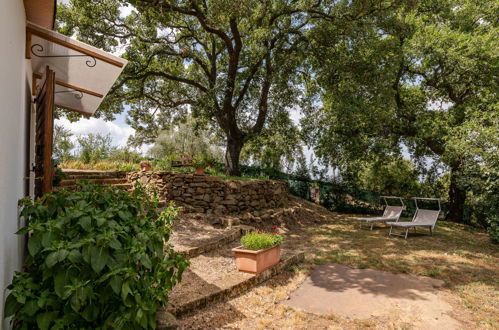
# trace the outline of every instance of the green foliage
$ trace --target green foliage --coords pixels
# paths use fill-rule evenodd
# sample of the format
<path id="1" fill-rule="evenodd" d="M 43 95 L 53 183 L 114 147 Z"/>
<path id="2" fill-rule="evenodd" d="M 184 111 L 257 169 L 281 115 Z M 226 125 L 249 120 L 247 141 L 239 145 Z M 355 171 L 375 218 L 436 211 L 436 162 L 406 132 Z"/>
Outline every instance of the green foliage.
<path id="1" fill-rule="evenodd" d="M 283 242 L 283 236 L 275 232 L 270 233 L 256 232 L 251 232 L 253 233 L 248 233 L 244 235 L 241 239 L 241 243 L 244 249 L 251 250 L 257 250 L 266 249 L 274 246 L 279 245 Z"/>
<path id="2" fill-rule="evenodd" d="M 53 177 L 53 184 L 54 186 L 58 186 L 60 183 L 66 176 L 62 170 L 62 169 L 56 166 L 55 168 L 54 166 Z"/>
<path id="3" fill-rule="evenodd" d="M 128 147 L 124 146 L 125 147 L 111 148 L 110 156 L 107 158 L 111 161 L 127 163 L 136 163 L 138 164 L 142 159 L 143 158 L 141 153 Z"/>
<path id="4" fill-rule="evenodd" d="M 247 143 L 242 150 L 241 157 L 241 161 L 245 163 L 250 163 L 256 166 L 267 169 L 281 171 L 289 171 L 302 154 L 301 137 L 300 139 L 299 130 L 290 118 L 287 112 L 280 112 L 271 116 L 259 135 Z"/>
<path id="5" fill-rule="evenodd" d="M 155 210 L 156 204 L 140 187 L 131 194 L 116 188 L 82 184 L 79 191 L 71 192 L 65 191 L 49 194 L 34 202 L 28 199 L 21 200 L 22 214 L 29 224 L 17 233 L 23 235 L 30 232 L 25 272 L 17 272 L 9 288 L 11 292 L 7 298 L 5 310 L 5 317 L 13 316 L 13 328 L 18 329 L 98 329 L 124 329 L 155 328 L 156 310 L 167 303 L 168 293 L 180 279 L 188 263 L 182 255 L 175 254 L 171 245 L 165 245 L 170 236 L 172 223 L 178 212 L 171 204 L 159 217 Z"/>
<path id="6" fill-rule="evenodd" d="M 460 183 L 469 193 L 469 204 L 473 212 L 472 217 L 472 221 L 482 226 L 486 227 L 493 241 L 499 244 L 499 131 L 499 112 L 492 110 L 473 116 L 461 129 L 456 135 L 452 145 L 456 153 L 464 154 L 466 161 L 466 167 L 462 174 Z"/>
<path id="7" fill-rule="evenodd" d="M 361 186 L 365 189 L 378 192 L 385 195 L 408 196 L 413 196 L 418 195 L 421 189 L 418 180 L 419 174 L 412 162 L 406 159 L 395 157 L 387 157 L 387 159 L 381 160 L 367 165 L 360 173 L 360 178 Z"/>
<path id="8" fill-rule="evenodd" d="M 302 123 L 307 141 L 314 146 L 318 156 L 345 169 L 352 161 L 374 162 L 391 154 L 401 154 L 404 146 L 418 163 L 426 165 L 427 156 L 445 164 L 445 171 L 450 172 L 448 220 L 463 222 L 466 194 L 464 185 L 466 169 L 480 154 L 468 154 L 457 145 L 463 130 L 473 127 L 469 138 L 481 131 L 480 126 L 490 127 L 491 118 L 498 116 L 496 96 L 498 32 L 497 21 L 494 17 L 498 7 L 496 1 L 440 0 L 424 0 L 416 2 L 406 2 L 403 6 L 393 9 L 389 15 L 373 15 L 365 19 L 370 23 L 348 26 L 342 36 L 334 34 L 335 22 L 326 20 L 311 31 L 312 57 L 311 62 L 315 69 L 323 107 L 308 107 Z"/>
<path id="9" fill-rule="evenodd" d="M 53 157 L 59 162 L 70 160 L 72 157 L 72 152 L 76 145 L 72 142 L 71 138 L 73 135 L 70 130 L 63 127 L 64 126 L 56 125 L 54 126 L 53 145 Z"/>
<path id="10" fill-rule="evenodd" d="M 161 159 L 174 157 L 179 158 L 183 157 L 192 158 L 199 158 L 200 156 L 212 158 L 221 161 L 222 157 L 221 148 L 216 145 L 214 136 L 210 135 L 206 129 L 199 128 L 194 120 L 190 119 L 183 123 L 161 132 L 156 139 L 153 147 L 149 150 L 149 154 L 155 158 Z"/>
<path id="11" fill-rule="evenodd" d="M 110 134 L 106 135 L 103 135 L 99 133 L 95 134 L 90 133 L 86 136 L 81 136 L 77 138 L 78 146 L 78 152 L 79 158 L 83 163 L 87 164 L 92 163 L 109 158 L 114 149 L 115 148 L 111 145 L 112 141 Z"/>

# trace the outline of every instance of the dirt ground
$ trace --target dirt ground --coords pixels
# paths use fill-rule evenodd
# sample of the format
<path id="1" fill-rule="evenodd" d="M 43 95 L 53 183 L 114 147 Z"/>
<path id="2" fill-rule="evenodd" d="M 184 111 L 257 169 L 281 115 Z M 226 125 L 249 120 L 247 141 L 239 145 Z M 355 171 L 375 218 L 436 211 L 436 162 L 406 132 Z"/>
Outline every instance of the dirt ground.
<path id="1" fill-rule="evenodd" d="M 463 225 L 439 221 L 434 235 L 413 234 L 407 239 L 388 237 L 386 227 L 380 226 L 371 231 L 359 228 L 351 221 L 352 215 L 332 213 L 312 203 L 290 196 L 289 207 L 274 210 L 255 225 L 263 229 L 277 224 L 285 237 L 284 249 L 306 251 L 306 263 L 291 267 L 285 272 L 241 295 L 226 302 L 216 303 L 191 315 L 184 316 L 178 320 L 182 329 L 236 328 L 241 329 L 359 329 L 367 328 L 384 329 L 429 329 L 428 324 L 424 323 L 425 317 L 411 317 L 411 313 L 400 313 L 395 310 L 384 313 L 372 313 L 367 317 L 358 317 L 339 312 L 313 313 L 285 305 L 298 288 L 309 279 L 310 272 L 319 265 L 341 264 L 355 268 L 387 271 L 393 274 L 404 274 L 428 277 L 439 281 L 443 284 L 431 293 L 450 308 L 444 313 L 457 322 L 455 327 L 465 329 L 499 329 L 499 247 L 491 243 L 485 233 Z"/>

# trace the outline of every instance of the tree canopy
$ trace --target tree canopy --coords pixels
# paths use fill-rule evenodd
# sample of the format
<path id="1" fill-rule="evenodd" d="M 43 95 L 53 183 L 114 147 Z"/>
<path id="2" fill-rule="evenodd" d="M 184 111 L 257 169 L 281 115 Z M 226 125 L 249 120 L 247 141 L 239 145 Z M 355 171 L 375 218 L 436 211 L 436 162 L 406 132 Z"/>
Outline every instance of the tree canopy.
<path id="1" fill-rule="evenodd" d="M 451 172 L 449 192 L 450 209 L 447 215 L 448 219 L 462 221 L 466 192 L 458 180 L 469 159 L 458 145 L 462 131 L 478 118 L 484 118 L 498 113 L 494 100 L 497 86 L 497 60 L 498 38 L 497 21 L 493 14 L 497 11 L 497 3 L 493 1 L 476 1 L 451 0 L 441 1 L 425 0 L 400 7 L 390 15 L 372 16 L 368 24 L 359 25 L 331 44 L 328 22 L 317 28 L 313 64 L 317 70 L 323 106 L 310 109 L 303 123 L 308 141 L 316 146 L 319 155 L 332 161 L 344 164 L 356 159 L 379 159 L 391 154 L 400 154 L 405 146 L 414 158 L 433 157 L 435 161 L 443 162 Z M 480 121 L 483 126 L 497 125 L 492 120 Z M 328 59 L 327 65 L 323 65 L 324 53 Z"/>
<path id="2" fill-rule="evenodd" d="M 71 0 L 68 5 L 62 5 L 59 11 L 59 30 L 68 35 L 75 34 L 84 41 L 108 50 L 114 50 L 121 44 L 125 49 L 123 56 L 130 61 L 101 110 L 108 117 L 122 110 L 123 101 L 131 106 L 129 122 L 136 131 L 136 139 L 140 142 L 152 142 L 159 132 L 176 119 L 190 113 L 195 117 L 201 117 L 224 132 L 226 143 L 225 161 L 227 174 L 237 175 L 242 145 L 260 135 L 272 113 L 282 111 L 298 104 L 304 98 L 300 71 L 303 67 L 303 52 L 309 47 L 305 33 L 312 28 L 316 19 L 329 19 L 336 27 L 364 17 L 372 11 L 384 9 L 392 5 L 391 1 L 320 1 L 300 0 L 246 1 L 218 0 L 166 1 L 144 0 Z M 125 17 L 119 14 L 123 6 L 132 6 L 132 12 Z"/>
<path id="3" fill-rule="evenodd" d="M 124 103 L 130 106 L 128 122 L 136 131 L 134 143 L 154 142 L 158 135 L 190 117 L 223 137 L 226 148 L 224 159 L 228 175 L 239 175 L 239 158 L 256 160 L 260 165 L 277 168 L 285 161 L 304 158 L 298 150 L 303 141 L 314 150 L 320 161 L 341 170 L 343 175 L 360 175 L 358 164 L 373 170 L 401 171 L 409 178 L 431 172 L 425 180 L 435 179 L 435 168 L 443 168 L 449 175 L 448 193 L 450 204 L 447 219 L 464 221 L 464 204 L 472 197 L 472 203 L 478 210 L 492 204 L 497 164 L 497 103 L 498 4 L 494 1 L 438 0 L 385 1 L 381 0 L 247 0 L 71 0 L 66 4 L 61 4 L 58 13 L 58 28 L 62 32 L 109 51 L 118 51 L 130 62 L 97 113 L 109 119 L 123 110 Z M 302 111 L 303 118 L 299 128 L 290 118 L 290 111 Z M 409 156 L 417 169 L 403 161 L 389 165 L 389 160 L 398 159 Z"/>

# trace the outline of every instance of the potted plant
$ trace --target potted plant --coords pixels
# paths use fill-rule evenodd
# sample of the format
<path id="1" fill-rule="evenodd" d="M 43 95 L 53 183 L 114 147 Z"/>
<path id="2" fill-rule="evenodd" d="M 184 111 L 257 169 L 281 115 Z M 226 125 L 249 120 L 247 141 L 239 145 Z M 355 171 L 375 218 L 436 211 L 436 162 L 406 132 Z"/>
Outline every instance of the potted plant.
<path id="1" fill-rule="evenodd" d="M 192 165 L 195 169 L 195 174 L 197 175 L 201 175 L 201 176 L 205 174 L 205 168 L 208 167 L 212 166 L 212 161 L 209 157 L 208 155 L 204 154 L 202 156 L 198 158 L 198 160 L 193 161 Z"/>
<path id="2" fill-rule="evenodd" d="M 151 162 L 149 161 L 143 160 L 145 161 L 141 161 L 140 164 L 141 171 L 150 171 L 152 166 L 151 167 Z"/>
<path id="3" fill-rule="evenodd" d="M 245 234 L 241 239 L 241 246 L 240 246 L 231 250 L 235 253 L 236 265 L 239 271 L 254 274 L 258 274 L 276 264 L 280 261 L 280 247 L 283 240 L 283 236 L 277 233 L 277 227 L 272 227 L 273 232 L 263 232 L 259 231 Z"/>

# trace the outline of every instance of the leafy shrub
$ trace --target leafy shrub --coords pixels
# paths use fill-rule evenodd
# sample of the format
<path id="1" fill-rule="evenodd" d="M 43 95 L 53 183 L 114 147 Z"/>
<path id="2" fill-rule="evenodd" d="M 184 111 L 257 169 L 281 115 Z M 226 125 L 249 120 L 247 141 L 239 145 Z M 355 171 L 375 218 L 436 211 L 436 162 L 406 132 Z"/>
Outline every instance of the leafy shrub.
<path id="1" fill-rule="evenodd" d="M 172 223 L 178 212 L 172 205 L 159 215 L 156 211 L 157 201 L 150 198 L 141 187 L 131 193 L 112 187 L 100 187 L 83 182 L 79 191 L 63 191 L 46 195 L 35 203 L 28 199 L 21 200 L 22 215 L 30 224 L 22 229 L 17 234 L 31 233 L 28 243 L 28 253 L 25 272 L 17 272 L 9 288 L 11 292 L 6 300 L 5 317 L 13 315 L 12 321 L 14 329 L 70 329 L 115 329 L 155 328 L 155 317 L 158 307 L 167 304 L 167 294 L 180 279 L 188 263 L 183 256 L 175 254 L 171 246 L 163 244 L 169 240 Z"/>
<path id="2" fill-rule="evenodd" d="M 54 167 L 53 174 L 52 173 L 53 185 L 55 186 L 59 186 L 60 183 L 66 176 L 62 170 L 58 167 Z"/>
<path id="3" fill-rule="evenodd" d="M 241 243 L 244 249 L 251 250 L 258 250 L 265 249 L 281 244 L 283 241 L 283 236 L 275 232 L 271 233 L 257 232 L 251 232 L 253 233 L 248 233 L 244 235 L 241 239 Z"/>

